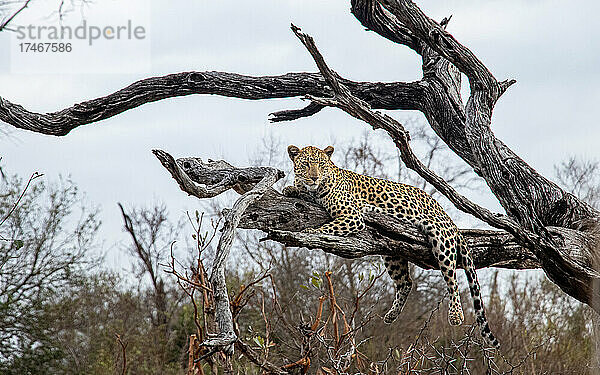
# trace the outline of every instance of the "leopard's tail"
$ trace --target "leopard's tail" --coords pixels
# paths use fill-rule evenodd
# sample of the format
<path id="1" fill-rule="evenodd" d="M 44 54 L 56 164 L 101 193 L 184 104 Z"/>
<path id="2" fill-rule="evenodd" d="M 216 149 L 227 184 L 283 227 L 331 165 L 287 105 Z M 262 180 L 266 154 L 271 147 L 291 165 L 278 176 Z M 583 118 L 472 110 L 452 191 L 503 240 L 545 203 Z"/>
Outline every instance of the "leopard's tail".
<path id="1" fill-rule="evenodd" d="M 480 293 L 480 287 L 472 258 L 468 247 L 464 238 L 459 232 L 459 249 L 463 265 L 469 285 L 470 293 L 473 299 L 475 315 L 476 315 L 476 320 L 479 326 L 482 337 L 492 346 L 498 348 L 500 345 L 498 341 L 491 331 L 485 314 L 485 310 Z"/>

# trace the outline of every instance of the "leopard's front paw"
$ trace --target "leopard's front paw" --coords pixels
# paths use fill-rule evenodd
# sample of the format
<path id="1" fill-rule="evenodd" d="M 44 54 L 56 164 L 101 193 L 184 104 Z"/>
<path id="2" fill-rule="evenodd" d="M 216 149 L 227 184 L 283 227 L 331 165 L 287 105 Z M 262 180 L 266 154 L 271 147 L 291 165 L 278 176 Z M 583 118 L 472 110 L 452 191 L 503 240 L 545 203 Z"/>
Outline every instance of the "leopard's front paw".
<path id="1" fill-rule="evenodd" d="M 287 186 L 283 188 L 282 193 L 284 196 L 289 197 L 298 197 L 299 195 L 299 191 L 297 187 L 293 186 Z"/>
<path id="2" fill-rule="evenodd" d="M 303 233 L 314 234 L 320 233 L 318 229 L 316 228 L 307 228 L 302 231 Z"/>

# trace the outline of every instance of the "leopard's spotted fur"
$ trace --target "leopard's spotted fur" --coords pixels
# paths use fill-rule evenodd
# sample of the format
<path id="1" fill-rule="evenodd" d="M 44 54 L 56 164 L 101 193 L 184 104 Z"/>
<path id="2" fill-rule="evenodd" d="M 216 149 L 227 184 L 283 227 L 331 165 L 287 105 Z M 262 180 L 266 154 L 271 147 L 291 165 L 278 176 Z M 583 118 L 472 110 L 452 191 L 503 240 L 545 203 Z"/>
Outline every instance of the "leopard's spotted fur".
<path id="1" fill-rule="evenodd" d="M 353 234 L 365 228 L 362 213 L 368 210 L 374 210 L 388 214 L 409 222 L 419 227 L 427 236 L 437 259 L 448 288 L 450 299 L 448 319 L 451 325 L 460 325 L 464 319 L 456 278 L 457 261 L 462 261 L 462 265 L 465 270 L 474 304 L 475 313 L 483 337 L 492 345 L 498 347 L 499 343 L 489 329 L 480 295 L 480 288 L 469 250 L 463 237 L 454 223 L 437 202 L 422 190 L 412 186 L 362 175 L 336 167 L 330 159 L 334 149 L 330 146 L 323 150 L 310 146 L 300 149 L 295 146 L 288 146 L 288 153 L 293 162 L 295 177 L 294 186 L 289 186 L 284 189 L 284 195 L 295 196 L 302 191 L 310 193 L 329 213 L 334 220 L 316 229 L 306 229 L 310 233 L 318 233 L 342 236 Z M 393 322 L 401 312 L 412 287 L 407 260 L 399 257 L 385 256 L 384 260 L 388 273 L 396 283 L 396 295 L 392 306 L 383 319 L 387 323 Z"/>

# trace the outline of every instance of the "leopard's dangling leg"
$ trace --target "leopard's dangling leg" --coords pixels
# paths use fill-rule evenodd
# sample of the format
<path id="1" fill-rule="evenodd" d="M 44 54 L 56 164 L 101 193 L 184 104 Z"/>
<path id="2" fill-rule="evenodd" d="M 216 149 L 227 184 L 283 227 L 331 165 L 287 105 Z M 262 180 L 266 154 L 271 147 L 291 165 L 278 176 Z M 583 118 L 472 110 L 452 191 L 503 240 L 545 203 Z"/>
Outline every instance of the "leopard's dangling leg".
<path id="1" fill-rule="evenodd" d="M 464 320 L 464 316 L 461 304 L 459 291 L 457 283 L 456 266 L 458 249 L 457 242 L 458 228 L 442 228 L 427 232 L 428 237 L 433 249 L 433 255 L 437 258 L 440 269 L 446 282 L 450 298 L 448 320 L 451 325 L 460 325 Z"/>
<path id="2" fill-rule="evenodd" d="M 391 307 L 384 317 L 384 322 L 389 324 L 396 320 L 402 311 L 412 287 L 412 282 L 408 265 L 408 261 L 406 259 L 397 257 L 385 256 L 383 259 L 388 273 L 394 282 L 396 288 L 395 299 Z"/>

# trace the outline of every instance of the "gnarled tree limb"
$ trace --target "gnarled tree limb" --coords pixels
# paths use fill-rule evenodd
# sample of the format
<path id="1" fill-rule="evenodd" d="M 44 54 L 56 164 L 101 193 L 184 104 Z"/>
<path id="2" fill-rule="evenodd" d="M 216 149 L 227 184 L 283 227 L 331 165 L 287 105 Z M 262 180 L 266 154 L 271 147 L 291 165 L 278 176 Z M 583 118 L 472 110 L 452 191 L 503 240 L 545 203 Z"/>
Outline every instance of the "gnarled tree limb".
<path id="1" fill-rule="evenodd" d="M 247 209 L 240 223 L 240 228 L 259 229 L 268 233 L 266 239 L 277 241 L 288 246 L 305 247 L 311 249 L 317 249 L 346 258 L 357 258 L 371 255 L 399 255 L 422 268 L 429 269 L 439 269 L 438 262 L 434 257 L 426 238 L 418 228 L 381 213 L 370 212 L 365 214 L 367 230 L 357 235 L 348 237 L 309 234 L 298 231 L 310 227 L 316 227 L 331 220 L 326 211 L 317 204 L 296 198 L 288 198 L 274 191 L 269 191 L 258 202 Z M 493 267 L 522 269 L 539 268 L 539 263 L 532 253 L 518 244 L 511 235 L 503 231 L 464 229 L 462 232 L 470 246 L 476 268 Z"/>
<path id="2" fill-rule="evenodd" d="M 307 94 L 324 95 L 328 92 L 320 73 L 290 73 L 282 75 L 257 77 L 223 72 L 184 72 L 160 77 L 149 78 L 138 81 L 123 89 L 103 97 L 83 102 L 56 112 L 43 114 L 30 111 L 19 105 L 0 97 L 0 120 L 17 128 L 49 135 L 64 136 L 77 127 L 106 119 L 142 105 L 168 98 L 198 94 L 209 94 L 253 100 L 302 96 Z M 345 83 L 355 94 L 368 102 L 375 108 L 394 109 L 418 109 L 422 88 L 418 82 L 408 83 L 399 82 L 391 83 L 378 83 L 346 81 Z"/>
<path id="3" fill-rule="evenodd" d="M 391 18 L 405 26 L 415 36 L 440 56 L 454 65 L 469 78 L 471 93 L 466 106 L 464 121 L 446 122 L 442 125 L 458 130 L 454 132 L 438 132 L 445 142 L 473 167 L 476 172 L 482 176 L 509 216 L 519 223 L 524 230 L 538 237 L 531 247 L 541 262 L 548 277 L 570 295 L 592 306 L 596 311 L 600 311 L 598 300 L 600 292 L 595 286 L 600 282 L 597 259 L 597 229 L 600 213 L 539 174 L 494 135 L 490 127 L 493 108 L 496 102 L 513 81 L 498 83 L 489 70 L 470 50 L 459 43 L 440 25 L 429 18 L 410 0 L 378 0 L 379 4 L 388 10 Z M 470 152 L 462 156 L 454 143 L 457 138 L 453 134 L 465 135 Z M 570 232 L 564 236 L 557 236 L 547 230 L 548 226 L 561 227 Z M 570 256 L 569 246 L 578 247 L 577 257 Z M 446 112 L 450 105 L 436 110 Z M 445 83 L 441 89 L 451 88 Z M 531 236 L 519 240 L 530 240 Z M 462 142 L 461 147 L 467 146 Z"/>
<path id="4" fill-rule="evenodd" d="M 371 255 L 379 255 L 394 254 L 403 256 L 413 263 L 425 268 L 438 268 L 438 263 L 433 256 L 425 236 L 415 227 L 383 214 L 377 213 L 366 213 L 367 231 L 355 237 L 321 236 L 297 232 L 308 227 L 316 227 L 332 219 L 320 205 L 302 199 L 285 197 L 269 188 L 262 197 L 247 207 L 240 218 L 239 227 L 247 229 L 257 229 L 267 233 L 267 238 L 291 246 L 321 249 L 326 252 L 349 258 L 355 258 Z M 539 263 L 532 253 L 518 244 L 511 235 L 503 231 L 462 230 L 471 247 L 476 268 L 491 267 L 515 268 L 522 269 L 539 267 Z M 236 189 L 236 176 L 245 175 L 253 181 L 237 192 L 243 193 L 252 189 L 255 184 L 269 174 L 272 169 L 260 167 L 248 168 L 237 168 L 224 161 L 211 161 L 207 163 L 198 158 L 180 158 L 175 163 L 180 167 L 180 172 L 194 184 L 227 186 L 231 189 Z M 153 151 L 168 170 L 171 164 L 163 161 L 171 156 L 163 151 Z M 171 172 L 176 182 L 179 175 Z M 225 214 L 229 215 L 230 211 L 226 209 Z"/>
<path id="5" fill-rule="evenodd" d="M 236 201 L 231 209 L 225 213 L 224 223 L 217 247 L 210 279 L 212 285 L 215 304 L 215 319 L 219 329 L 218 334 L 204 341 L 201 345 L 221 350 L 229 355 L 233 354 L 234 344 L 237 340 L 227 290 L 225 275 L 225 263 L 231 248 L 236 230 L 243 214 L 248 207 L 262 197 L 272 185 L 276 183 L 284 174 L 280 171 L 273 168 L 256 168 L 236 169 L 227 163 L 222 161 L 218 162 L 210 161 L 206 164 L 199 159 L 184 159 L 176 162 L 172 156 L 163 150 L 153 150 L 154 154 L 177 182 L 182 190 L 201 199 L 215 196 L 229 189 L 235 189 L 242 194 Z M 182 168 L 188 169 L 190 175 L 196 178 L 195 183 Z"/>

